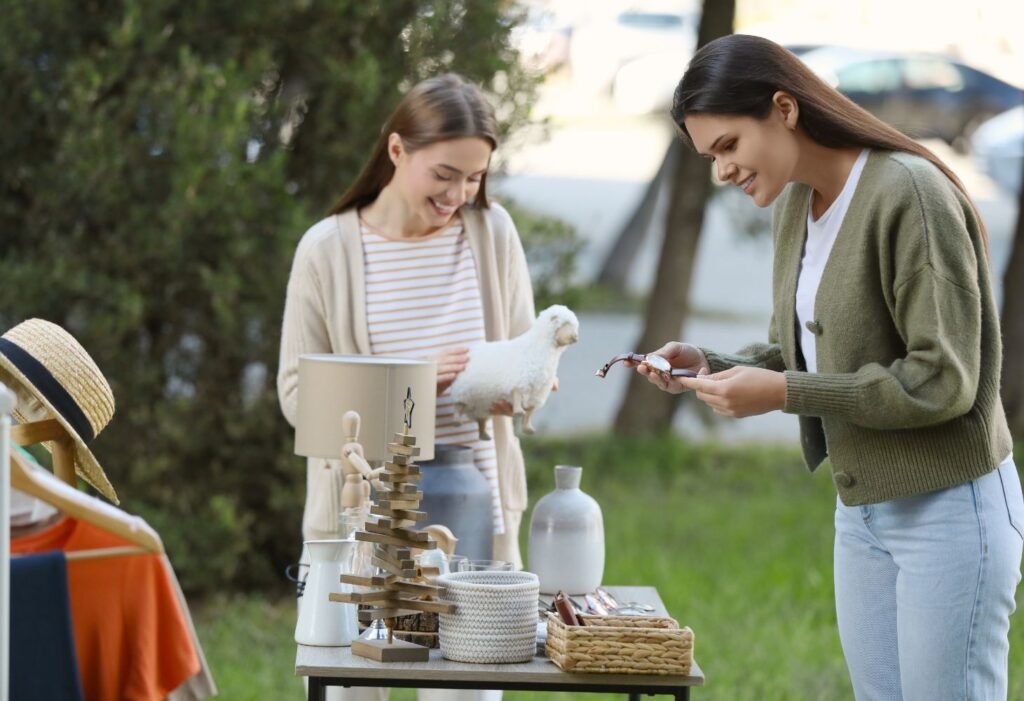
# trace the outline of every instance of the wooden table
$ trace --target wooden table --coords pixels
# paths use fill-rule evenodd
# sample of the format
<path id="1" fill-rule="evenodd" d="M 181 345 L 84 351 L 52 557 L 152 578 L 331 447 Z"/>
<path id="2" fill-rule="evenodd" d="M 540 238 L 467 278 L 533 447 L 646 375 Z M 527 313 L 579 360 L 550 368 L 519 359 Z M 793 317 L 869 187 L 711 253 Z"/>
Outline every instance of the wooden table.
<path id="1" fill-rule="evenodd" d="M 704 677 L 695 659 L 690 676 L 681 676 L 565 673 L 545 656 L 538 655 L 528 662 L 513 664 L 478 664 L 455 662 L 443 659 L 440 650 L 431 649 L 429 662 L 411 663 L 380 663 L 352 655 L 350 647 L 318 647 L 298 645 L 295 674 L 309 678 L 308 701 L 325 701 L 326 686 L 526 690 L 545 691 L 625 693 L 633 701 L 643 695 L 670 695 L 678 700 L 689 699 L 689 688 L 703 685 Z M 619 601 L 635 601 L 655 606 L 655 615 L 669 615 L 654 587 L 607 587 Z"/>

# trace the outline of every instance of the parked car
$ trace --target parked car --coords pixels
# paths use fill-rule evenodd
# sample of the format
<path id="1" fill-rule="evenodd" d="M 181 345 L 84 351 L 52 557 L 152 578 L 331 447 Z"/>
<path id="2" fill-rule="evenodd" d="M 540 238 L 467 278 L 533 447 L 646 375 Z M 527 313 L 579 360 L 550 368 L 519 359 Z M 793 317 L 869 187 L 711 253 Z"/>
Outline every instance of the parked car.
<path id="1" fill-rule="evenodd" d="M 1024 177 L 1024 106 L 1018 106 L 993 117 L 980 125 L 970 139 L 970 150 L 979 169 L 987 174 L 1001 187 L 1012 193 L 1019 193 Z"/>
<path id="2" fill-rule="evenodd" d="M 921 54 L 887 54 L 835 47 L 823 47 L 802 53 L 801 58 L 813 70 L 855 102 L 885 121 L 915 138 L 939 138 L 964 150 L 971 133 L 986 119 L 1024 103 L 1024 91 L 981 71 L 941 56 Z"/>

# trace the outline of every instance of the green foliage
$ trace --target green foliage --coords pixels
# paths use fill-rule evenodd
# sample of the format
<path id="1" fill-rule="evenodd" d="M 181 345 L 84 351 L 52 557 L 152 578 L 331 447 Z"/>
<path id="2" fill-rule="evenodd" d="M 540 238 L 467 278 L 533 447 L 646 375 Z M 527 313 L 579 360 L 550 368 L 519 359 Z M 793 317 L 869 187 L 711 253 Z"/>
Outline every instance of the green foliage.
<path id="1" fill-rule="evenodd" d="M 607 286 L 583 283 L 577 276 L 577 261 L 584 243 L 572 225 L 558 218 L 537 213 L 524 208 L 514 201 L 500 200 L 514 220 L 525 249 L 533 287 L 536 309 L 539 311 L 553 304 L 565 304 L 577 312 L 588 311 L 638 313 L 642 312 L 643 300 Z"/>
<path id="2" fill-rule="evenodd" d="M 280 567 L 297 556 L 304 485 L 304 463 L 293 455 L 291 432 L 279 412 L 274 383 L 285 285 L 294 248 L 303 231 L 321 217 L 361 165 L 381 123 L 404 89 L 426 75 L 454 69 L 489 88 L 508 131 L 524 121 L 532 95 L 531 77 L 518 68 L 508 37 L 512 24 L 504 0 L 437 1 L 243 2 L 8 0 L 0 28 L 0 76 L 7 98 L 0 102 L 0 328 L 37 315 L 65 326 L 80 340 L 108 376 L 119 405 L 115 419 L 94 445 L 127 510 L 143 515 L 162 534 L 187 590 L 266 585 L 280 579 Z"/>
<path id="3" fill-rule="evenodd" d="M 559 219 L 534 213 L 510 201 L 502 201 L 513 219 L 524 246 L 532 282 L 536 309 L 540 311 L 553 304 L 564 304 L 576 310 L 583 298 L 583 289 L 576 282 L 576 259 L 583 244 L 572 226 Z"/>
<path id="4" fill-rule="evenodd" d="M 295 651 L 294 634 L 296 619 L 296 600 L 294 595 L 269 600 L 258 594 L 253 596 L 218 594 L 192 608 L 200 639 L 221 698 L 234 701 L 299 700 L 304 698 L 302 680 L 294 676 Z"/>

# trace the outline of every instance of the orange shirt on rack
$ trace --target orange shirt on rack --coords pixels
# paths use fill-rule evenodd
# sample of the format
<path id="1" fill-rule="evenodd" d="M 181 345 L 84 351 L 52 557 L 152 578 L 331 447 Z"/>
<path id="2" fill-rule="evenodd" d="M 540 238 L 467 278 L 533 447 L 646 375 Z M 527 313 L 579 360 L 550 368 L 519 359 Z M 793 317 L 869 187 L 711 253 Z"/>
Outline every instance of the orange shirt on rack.
<path id="1" fill-rule="evenodd" d="M 67 561 L 68 581 L 72 618 L 84 697 L 90 701 L 156 701 L 164 698 L 200 669 L 200 664 L 172 584 L 159 554 L 132 554 Z M 89 523 L 70 518 L 65 518 L 44 531 L 11 540 L 12 553 L 27 554 L 55 550 L 70 552 L 132 544 Z"/>

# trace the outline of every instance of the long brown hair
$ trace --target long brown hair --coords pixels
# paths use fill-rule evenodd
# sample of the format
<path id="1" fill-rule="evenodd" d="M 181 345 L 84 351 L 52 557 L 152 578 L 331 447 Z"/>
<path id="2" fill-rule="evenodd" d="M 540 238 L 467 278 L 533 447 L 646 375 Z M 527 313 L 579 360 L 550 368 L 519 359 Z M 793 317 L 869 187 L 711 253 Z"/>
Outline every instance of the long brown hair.
<path id="1" fill-rule="evenodd" d="M 395 168 L 387 152 L 389 134 L 396 133 L 401 137 L 404 148 L 409 152 L 443 141 L 467 137 L 481 138 L 490 143 L 492 149 L 497 148 L 497 125 L 493 110 L 480 89 L 457 74 L 449 73 L 419 82 L 406 94 L 384 124 L 370 156 L 357 178 L 331 210 L 330 214 L 337 214 L 352 207 L 362 207 L 372 203 L 393 177 Z M 487 208 L 486 171 L 482 177 L 475 201 L 476 206 Z"/>
<path id="2" fill-rule="evenodd" d="M 961 181 L 949 167 L 931 151 L 854 103 L 820 78 L 794 54 L 772 41 L 756 36 L 735 34 L 722 37 L 708 43 L 695 54 L 675 90 L 671 115 L 692 148 L 693 142 L 685 127 L 684 118 L 689 114 L 712 114 L 748 116 L 763 120 L 771 112 L 773 95 L 780 90 L 792 94 L 799 106 L 799 124 L 811 139 L 824 146 L 836 148 L 855 147 L 908 152 L 924 158 L 933 164 L 961 191 L 973 208 L 986 246 L 987 235 L 978 210 Z"/>

